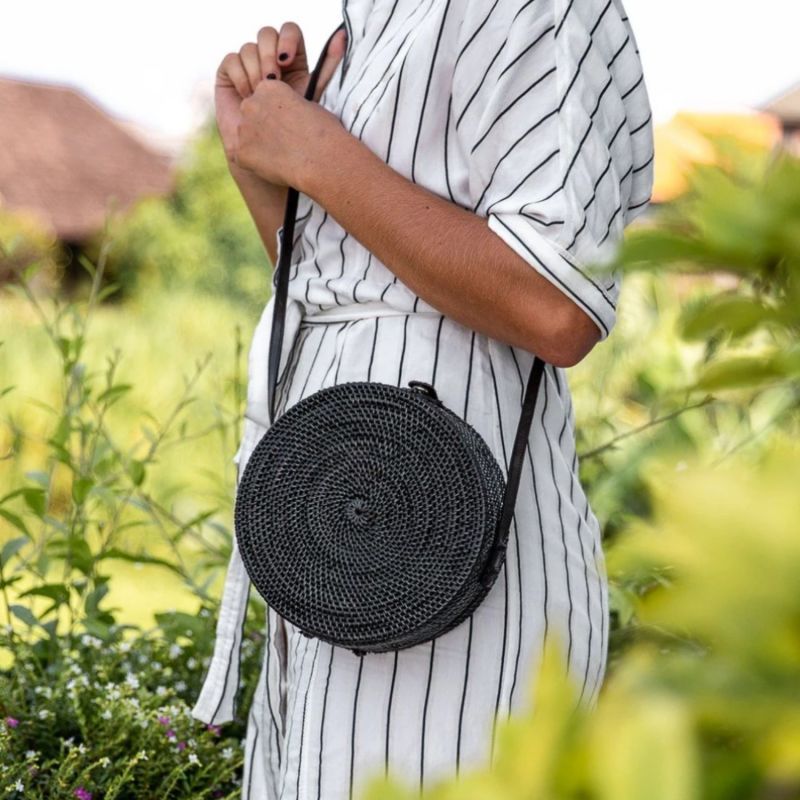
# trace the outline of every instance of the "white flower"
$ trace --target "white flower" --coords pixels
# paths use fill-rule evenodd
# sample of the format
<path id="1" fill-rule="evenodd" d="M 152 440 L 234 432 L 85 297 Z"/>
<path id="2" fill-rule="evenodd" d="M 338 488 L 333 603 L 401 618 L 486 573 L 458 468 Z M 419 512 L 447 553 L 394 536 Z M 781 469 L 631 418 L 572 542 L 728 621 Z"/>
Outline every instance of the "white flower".
<path id="1" fill-rule="evenodd" d="M 197 660 L 193 657 L 191 657 L 187 660 L 186 665 L 188 669 L 194 670 L 197 666 L 198 664 Z"/>
<path id="2" fill-rule="evenodd" d="M 163 696 L 168 693 L 168 691 L 166 687 L 162 686 L 157 686 L 155 692 L 158 696 Z"/>
<path id="3" fill-rule="evenodd" d="M 50 713 L 48 709 L 40 709 L 38 713 L 38 717 L 41 719 L 45 719 L 49 717 Z"/>
<path id="4" fill-rule="evenodd" d="M 63 740 L 64 745 L 69 749 L 70 748 L 74 745 L 74 737 L 71 736 L 66 739 Z"/>
<path id="5" fill-rule="evenodd" d="M 197 756 L 194 752 L 191 752 L 188 757 L 188 760 L 190 764 L 195 764 L 199 766 L 200 764 L 199 758 Z"/>
<path id="6" fill-rule="evenodd" d="M 152 670 L 156 671 L 160 671 L 163 667 L 162 663 L 158 661 L 153 661 L 150 666 Z"/>
<path id="7" fill-rule="evenodd" d="M 177 643 L 173 643 L 169 648 L 169 652 L 170 658 L 174 659 L 181 655 L 184 649 Z"/>
<path id="8" fill-rule="evenodd" d="M 100 759 L 100 764 L 104 767 L 108 767 L 111 763 L 111 761 L 109 757 L 105 756 Z"/>
<path id="9" fill-rule="evenodd" d="M 140 750 L 137 754 L 137 758 L 140 760 L 149 760 L 148 758 L 145 750 Z"/>
<path id="10" fill-rule="evenodd" d="M 79 753 L 83 754 L 87 752 L 87 748 L 83 742 L 82 742 L 78 744 L 76 749 L 77 749 Z"/>
<path id="11" fill-rule="evenodd" d="M 24 790 L 24 785 L 20 779 L 17 779 L 16 783 L 13 786 L 14 789 L 19 792 L 23 792 Z"/>
<path id="12" fill-rule="evenodd" d="M 139 680 L 137 676 L 133 673 L 128 673 L 126 676 L 126 682 L 130 687 L 135 689 L 139 687 Z"/>
<path id="13" fill-rule="evenodd" d="M 175 687 L 176 691 L 181 692 L 185 691 L 187 687 L 187 685 L 184 680 L 180 680 L 175 683 Z"/>
<path id="14" fill-rule="evenodd" d="M 30 749 L 32 750 L 27 750 L 25 754 L 26 758 L 34 758 L 38 755 L 38 751 L 36 750 Z"/>
<path id="15" fill-rule="evenodd" d="M 231 747 L 225 747 L 222 751 L 222 756 L 227 760 L 233 759 L 234 752 Z"/>
<path id="16" fill-rule="evenodd" d="M 131 641 L 124 641 L 119 644 L 119 650 L 124 653 L 129 652 L 132 646 Z"/>
<path id="17" fill-rule="evenodd" d="M 101 715 L 103 719 L 111 719 L 113 715 L 112 714 L 111 710 L 107 708 L 103 711 Z"/>

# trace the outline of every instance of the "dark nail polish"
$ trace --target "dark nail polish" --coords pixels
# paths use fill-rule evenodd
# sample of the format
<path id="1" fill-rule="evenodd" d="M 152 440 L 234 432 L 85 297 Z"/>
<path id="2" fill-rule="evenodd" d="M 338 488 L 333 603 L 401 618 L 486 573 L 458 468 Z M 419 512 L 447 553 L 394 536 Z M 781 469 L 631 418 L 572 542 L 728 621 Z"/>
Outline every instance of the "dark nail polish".
<path id="1" fill-rule="evenodd" d="M 274 73 L 268 73 L 266 76 L 267 79 L 274 79 L 276 78 L 276 74 Z"/>
<path id="2" fill-rule="evenodd" d="M 288 57 L 288 53 L 286 52 L 281 52 L 278 57 L 279 61 L 285 61 Z"/>

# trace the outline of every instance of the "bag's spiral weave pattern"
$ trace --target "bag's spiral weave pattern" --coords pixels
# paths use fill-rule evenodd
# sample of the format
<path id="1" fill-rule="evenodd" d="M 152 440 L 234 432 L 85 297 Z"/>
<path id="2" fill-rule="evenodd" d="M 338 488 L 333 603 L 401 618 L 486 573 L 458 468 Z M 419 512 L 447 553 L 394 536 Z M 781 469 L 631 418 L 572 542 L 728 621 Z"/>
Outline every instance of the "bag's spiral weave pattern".
<path id="1" fill-rule="evenodd" d="M 504 473 L 482 437 L 471 426 L 439 401 L 431 386 L 415 380 L 425 390 L 372 382 L 351 382 L 327 387 L 299 401 L 282 414 L 256 445 L 239 480 L 234 512 L 237 544 L 252 583 L 269 605 L 304 633 L 361 653 L 402 649 L 442 634 L 466 618 L 480 604 L 500 567 L 490 558 L 505 488 Z"/>

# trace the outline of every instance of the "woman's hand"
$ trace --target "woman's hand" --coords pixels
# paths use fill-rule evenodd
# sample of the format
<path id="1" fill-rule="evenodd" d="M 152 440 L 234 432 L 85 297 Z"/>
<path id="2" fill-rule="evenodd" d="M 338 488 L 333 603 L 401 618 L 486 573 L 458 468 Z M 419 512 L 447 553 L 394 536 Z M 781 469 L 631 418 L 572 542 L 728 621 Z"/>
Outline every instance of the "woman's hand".
<path id="1" fill-rule="evenodd" d="M 302 191 L 306 176 L 314 173 L 321 153 L 335 151 L 337 136 L 349 136 L 338 117 L 317 103 L 306 100 L 284 83 L 274 80 L 264 80 L 257 86 L 255 92 L 241 102 L 241 118 L 237 131 L 237 141 L 234 159 L 236 165 L 275 185 L 292 186 Z"/>
<path id="2" fill-rule="evenodd" d="M 268 103 L 271 112 L 296 113 L 295 106 L 282 104 L 282 109 L 271 104 L 279 98 L 287 102 L 291 90 L 293 98 L 306 103 L 304 96 L 310 77 L 307 54 L 302 32 L 295 22 L 285 22 L 279 33 L 274 27 L 266 26 L 259 30 L 256 42 L 245 43 L 237 53 L 230 53 L 225 56 L 217 70 L 215 84 L 215 104 L 217 125 L 229 165 L 241 168 L 244 164 L 239 157 L 239 136 L 244 114 L 242 106 L 243 101 L 253 97 L 257 89 L 267 83 L 273 84 Z M 331 41 L 316 87 L 314 101 L 318 101 L 344 53 L 346 45 L 346 31 L 341 30 Z M 248 112 L 252 122 L 262 114 L 256 110 L 262 106 L 262 98 L 258 97 Z M 248 153 L 243 161 L 254 164 L 254 153 Z M 261 145 L 272 148 L 271 140 L 261 137 Z M 251 131 L 245 129 L 248 140 L 253 146 Z M 298 141 L 302 142 L 307 134 L 303 133 Z M 294 121 L 291 126 L 296 130 Z"/>

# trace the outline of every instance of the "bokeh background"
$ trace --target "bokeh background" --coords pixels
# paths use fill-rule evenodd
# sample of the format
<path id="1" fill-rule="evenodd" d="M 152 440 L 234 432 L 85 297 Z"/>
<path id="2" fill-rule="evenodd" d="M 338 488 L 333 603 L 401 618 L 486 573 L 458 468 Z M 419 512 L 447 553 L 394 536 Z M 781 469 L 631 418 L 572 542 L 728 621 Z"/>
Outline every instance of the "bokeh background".
<path id="1" fill-rule="evenodd" d="M 266 26 L 298 21 L 314 58 L 341 18 L 341 3 L 306 0 L 216 5 L 143 1 L 135 6 L 51 1 L 3 7 L 0 42 L 0 797 L 54 798 L 239 797 L 244 717 L 260 666 L 265 608 L 257 597 L 248 609 L 239 716 L 220 730 L 188 716 L 211 653 L 217 604 L 231 545 L 235 454 L 241 430 L 249 339 L 269 295 L 272 266 L 226 164 L 214 122 L 213 82 L 218 63 Z M 650 209 L 627 230 L 618 263 L 625 273 L 615 333 L 567 374 L 576 402 L 581 475 L 601 524 L 610 582 L 608 671 L 597 710 L 576 714 L 555 641 L 525 717 L 503 723 L 502 754 L 495 767 L 425 792 L 429 798 L 655 800 L 800 798 L 800 340 L 800 63 L 797 58 L 800 6 L 791 0 L 764 0 L 755 6 L 710 0 L 626 1 L 644 65 L 656 125 L 655 184 Z M 400 780 L 367 789 L 372 800 L 415 796 Z"/>

